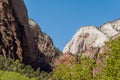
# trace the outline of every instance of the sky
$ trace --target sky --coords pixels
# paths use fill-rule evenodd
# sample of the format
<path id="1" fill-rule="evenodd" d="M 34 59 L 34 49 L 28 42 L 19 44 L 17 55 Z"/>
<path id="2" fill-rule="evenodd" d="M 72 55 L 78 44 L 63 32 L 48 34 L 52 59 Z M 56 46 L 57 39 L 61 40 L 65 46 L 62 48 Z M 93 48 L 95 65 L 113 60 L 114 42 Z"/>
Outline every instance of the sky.
<path id="1" fill-rule="evenodd" d="M 43 32 L 47 33 L 52 39 L 54 44 L 58 49 L 63 50 L 63 49 L 67 43 L 71 40 L 72 37 L 80 27 L 84 26 L 88 26 L 93 25 L 98 27 L 105 23 L 109 21 L 113 21 L 119 18 L 120 18 L 120 0 L 34 0 L 24 0 L 25 3 L 28 11 L 29 18 L 31 18 L 36 21 L 39 25 Z"/>

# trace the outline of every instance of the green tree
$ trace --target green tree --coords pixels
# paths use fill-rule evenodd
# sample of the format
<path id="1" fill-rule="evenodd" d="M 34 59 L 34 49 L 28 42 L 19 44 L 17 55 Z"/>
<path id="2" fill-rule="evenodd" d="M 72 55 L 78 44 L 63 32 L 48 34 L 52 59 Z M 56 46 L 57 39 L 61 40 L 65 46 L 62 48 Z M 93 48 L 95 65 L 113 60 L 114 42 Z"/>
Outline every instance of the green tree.
<path id="1" fill-rule="evenodd" d="M 112 40 L 106 43 L 108 53 L 106 57 L 105 66 L 103 70 L 99 75 L 98 73 L 96 80 L 98 79 L 99 80 L 99 79 L 106 80 L 120 80 L 120 37 L 116 38 L 118 39 Z"/>
<path id="2" fill-rule="evenodd" d="M 59 65 L 53 73 L 52 80 L 89 80 L 93 78 L 93 69 L 95 65 L 95 61 L 94 60 L 89 58 L 90 57 L 80 57 L 79 62 L 78 64 L 70 65 Z"/>
<path id="3" fill-rule="evenodd" d="M 34 77 L 36 80 L 45 80 L 43 79 L 47 80 L 50 76 L 47 72 L 42 72 L 44 71 L 41 72 L 39 67 L 37 70 L 36 70 L 29 65 L 25 65 L 21 63 L 20 62 L 19 60 L 15 60 L 15 61 L 9 58 L 4 58 L 4 57 L 0 55 L 0 70 L 6 71 L 10 71 L 19 73 L 26 76 L 30 78 Z"/>

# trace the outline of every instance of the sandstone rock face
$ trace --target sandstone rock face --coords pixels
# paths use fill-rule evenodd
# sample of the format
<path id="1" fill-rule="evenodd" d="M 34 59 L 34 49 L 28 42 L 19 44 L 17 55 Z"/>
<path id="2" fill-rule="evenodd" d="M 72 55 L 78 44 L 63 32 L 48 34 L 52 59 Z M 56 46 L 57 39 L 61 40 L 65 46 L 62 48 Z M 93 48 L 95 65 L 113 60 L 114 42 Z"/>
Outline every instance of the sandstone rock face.
<path id="1" fill-rule="evenodd" d="M 112 24 L 113 23 L 107 23 L 105 24 L 100 28 L 101 32 L 105 34 L 108 38 L 112 38 L 114 36 L 118 34 L 118 33 L 114 28 Z"/>
<path id="2" fill-rule="evenodd" d="M 52 63 L 52 61 L 54 57 L 57 53 L 57 49 L 54 46 L 52 41 L 49 36 L 42 32 L 37 23 L 30 19 L 28 19 L 27 11 L 23 0 L 0 0 L 0 54 L 1 54 L 7 58 L 8 57 L 9 57 L 15 60 L 15 59 L 19 59 L 22 62 L 26 64 L 30 64 L 31 65 L 35 68 L 39 67 L 43 70 L 47 71 L 51 71 L 52 69 L 50 63 Z"/>
<path id="3" fill-rule="evenodd" d="M 54 53 L 53 55 L 52 52 L 55 48 L 53 43 L 51 39 L 46 33 L 42 32 L 39 26 L 36 22 L 31 19 L 29 19 L 30 29 L 31 27 L 32 33 L 34 36 L 34 40 L 36 44 L 37 42 L 37 45 L 38 49 L 42 52 L 40 53 L 45 53 L 45 55 L 51 55 L 52 56 L 56 54 Z M 51 53 L 50 54 L 50 52 L 51 52 Z"/>
<path id="4" fill-rule="evenodd" d="M 29 19 L 29 25 L 31 29 L 32 33 L 34 36 L 34 42 L 36 43 L 35 48 L 37 55 L 37 59 L 36 57 L 37 61 L 36 59 L 36 64 L 41 67 L 42 70 L 49 71 L 48 69 L 52 68 L 51 67 L 49 63 L 53 63 L 54 57 L 57 55 L 59 55 L 59 53 L 57 49 L 55 48 L 53 43 L 49 36 L 45 33 L 41 31 L 40 27 L 39 26 L 36 22 L 31 19 Z"/>
<path id="5" fill-rule="evenodd" d="M 88 55 L 93 57 L 96 53 L 99 53 L 104 52 L 104 47 L 103 49 L 104 43 L 104 42 L 109 40 L 119 35 L 120 33 L 120 19 L 117 20 L 113 22 L 109 22 L 105 24 L 98 28 L 93 26 L 88 26 L 80 28 L 75 34 L 71 40 L 65 47 L 63 50 L 64 53 L 69 53 L 76 54 L 83 53 L 84 55 Z"/>
<path id="6" fill-rule="evenodd" d="M 9 56 L 13 58 L 18 58 L 22 61 L 23 61 L 22 56 L 23 51 L 24 51 L 26 50 L 22 50 L 22 47 L 25 46 L 24 44 L 24 41 L 27 41 L 26 40 L 25 36 L 26 36 L 24 29 L 24 24 L 23 26 L 21 22 L 20 24 L 20 22 L 17 15 L 18 15 L 15 10 L 14 7 L 15 7 L 15 3 L 13 7 L 14 0 L 0 0 L 0 20 L 1 22 L 0 29 L 1 27 L 0 32 L 1 36 L 0 38 L 1 40 L 0 45 L 1 43 L 0 47 L 1 45 L 0 49 L 0 53 L 4 55 L 5 57 Z M 24 9 L 26 8 L 24 8 L 22 12 L 25 13 L 26 13 Z M 27 16 L 22 19 L 24 22 L 24 20 Z M 28 48 L 27 44 L 26 42 L 26 48 L 27 46 Z M 23 17 L 22 13 L 21 16 Z M 30 52 L 28 49 L 27 51 Z M 16 6 L 17 8 L 17 3 Z M 20 9 L 22 10 L 21 7 Z M 28 24 L 27 22 L 26 24 Z M 24 39 L 23 41 L 23 37 Z"/>
<path id="7" fill-rule="evenodd" d="M 35 60 L 36 59 L 35 48 L 34 49 L 35 45 L 33 35 L 31 32 L 31 30 L 29 26 L 28 19 L 27 11 L 25 6 L 23 0 L 0 0 L 0 15 L 1 13 L 0 17 L 1 25 L 0 24 L 1 28 L 0 30 L 1 38 L 1 49 L 0 47 L 1 52 L 0 53 L 7 57 L 7 56 L 11 57 L 15 59 L 18 58 L 23 62 L 30 64 L 32 64 Z"/>

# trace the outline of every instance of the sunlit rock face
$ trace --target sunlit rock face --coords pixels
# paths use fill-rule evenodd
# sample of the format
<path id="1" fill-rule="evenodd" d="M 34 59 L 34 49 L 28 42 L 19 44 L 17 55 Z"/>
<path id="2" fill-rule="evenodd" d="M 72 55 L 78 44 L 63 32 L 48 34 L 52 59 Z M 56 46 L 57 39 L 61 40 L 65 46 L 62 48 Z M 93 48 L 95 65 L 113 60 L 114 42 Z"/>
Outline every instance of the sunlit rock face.
<path id="1" fill-rule="evenodd" d="M 114 28 L 112 24 L 113 23 L 107 23 L 105 24 L 100 28 L 101 32 L 105 34 L 108 38 L 110 38 L 116 35 L 117 34 L 119 33 L 114 29 Z"/>
<path id="2" fill-rule="evenodd" d="M 113 22 L 110 22 L 106 23 L 100 27 L 90 26 L 81 27 L 75 34 L 72 39 L 68 42 L 63 50 L 63 53 L 68 53 L 77 54 L 82 53 L 86 55 L 90 55 L 90 56 L 95 54 L 96 53 L 103 51 L 103 46 L 105 45 L 104 42 L 109 40 L 115 37 L 116 36 L 118 36 L 120 32 L 120 19 L 117 20 Z"/>

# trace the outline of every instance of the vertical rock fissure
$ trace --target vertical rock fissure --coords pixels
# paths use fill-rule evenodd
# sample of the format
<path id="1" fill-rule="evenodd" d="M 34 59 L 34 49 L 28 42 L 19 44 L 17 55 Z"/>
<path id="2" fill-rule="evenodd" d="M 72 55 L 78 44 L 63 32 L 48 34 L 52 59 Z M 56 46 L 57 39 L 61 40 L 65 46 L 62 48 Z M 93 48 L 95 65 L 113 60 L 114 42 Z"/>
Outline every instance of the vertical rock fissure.
<path id="1" fill-rule="evenodd" d="M 38 25 L 33 21 L 31 19 L 30 23 L 27 22 L 29 22 L 26 6 L 25 8 L 24 0 L 0 0 L 0 54 L 7 58 L 9 57 L 15 60 L 18 59 L 23 63 L 26 65 L 30 65 L 36 69 L 39 67 L 43 70 L 48 72 L 52 71 L 52 68 L 50 64 L 50 63 L 54 61 L 52 61 L 54 57 L 57 52 L 57 49 L 55 48 L 53 43 L 49 36 L 44 33 L 40 30 Z"/>
<path id="2" fill-rule="evenodd" d="M 11 2 L 10 1 L 10 0 L 6 1 L 0 1 L 1 6 L 0 8 L 1 16 L 0 14 L 1 23 L 0 28 L 0 32 L 2 36 L 1 37 L 1 47 L 2 45 L 1 49 L 1 53 L 6 57 L 10 57 L 14 59 L 20 59 L 22 62 L 22 53 L 20 39 L 21 36 L 18 36 L 18 34 L 22 35 L 21 34 L 20 30 L 18 33 L 19 28 L 18 30 L 19 27 L 16 26 L 18 26 L 17 22 L 18 23 L 15 18 L 17 18 L 14 16 L 16 16 L 14 12 L 14 10 Z"/>
<path id="3" fill-rule="evenodd" d="M 27 43 L 28 40 L 25 38 L 27 37 L 25 32 L 25 28 L 24 27 L 26 26 L 22 25 L 22 22 L 21 24 L 18 18 L 14 9 L 13 3 L 10 1 L 9 0 L 9 4 L 13 7 L 11 8 L 12 10 L 12 17 L 13 15 L 15 19 L 16 29 L 16 37 L 19 39 L 17 41 L 18 43 L 16 47 L 18 47 L 17 49 L 19 50 L 16 51 L 19 57 L 20 59 L 21 57 L 22 62 L 23 62 L 27 64 L 31 64 L 33 62 L 28 62 L 30 59 L 30 54 L 29 56 L 30 53 L 28 45 L 28 41 Z M 20 46 L 18 46 L 18 45 L 19 45 Z M 33 53 L 32 52 L 32 54 L 33 54 Z M 20 55 L 19 56 L 19 54 L 20 54 Z M 26 55 L 27 54 L 29 55 Z"/>

